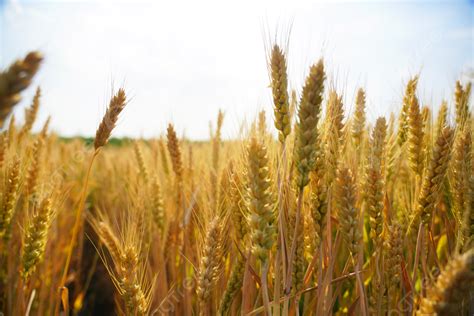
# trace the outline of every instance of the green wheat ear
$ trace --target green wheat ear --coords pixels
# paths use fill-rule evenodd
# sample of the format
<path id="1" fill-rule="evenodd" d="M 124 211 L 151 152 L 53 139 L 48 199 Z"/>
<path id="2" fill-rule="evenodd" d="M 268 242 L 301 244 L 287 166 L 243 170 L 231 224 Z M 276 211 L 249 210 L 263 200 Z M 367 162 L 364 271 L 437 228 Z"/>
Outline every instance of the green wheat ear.
<path id="1" fill-rule="evenodd" d="M 276 228 L 274 209 L 274 203 L 271 191 L 272 185 L 268 163 L 267 148 L 255 138 L 252 138 L 248 150 L 248 187 L 249 191 L 248 198 L 248 206 L 249 212 L 247 219 L 250 232 L 250 238 L 252 245 L 252 253 L 262 262 L 266 262 L 275 238 Z"/>
<path id="2" fill-rule="evenodd" d="M 368 167 L 366 175 L 366 190 L 365 194 L 368 214 L 370 219 L 370 236 L 373 240 L 376 247 L 374 248 L 378 249 L 382 242 L 383 220 L 383 201 L 385 190 L 383 169 L 383 165 L 386 133 L 387 127 L 385 118 L 378 118 L 370 142 L 370 154 L 368 163 Z"/>
<path id="3" fill-rule="evenodd" d="M 48 233 L 51 222 L 52 212 L 52 206 L 50 198 L 46 198 L 42 202 L 37 211 L 33 216 L 25 234 L 24 241 L 24 245 L 22 261 L 23 267 L 23 277 L 27 280 L 35 270 L 37 265 L 42 259 L 45 251 Z"/>
<path id="4" fill-rule="evenodd" d="M 335 199 L 337 207 L 337 217 L 339 221 L 340 228 L 339 229 L 346 244 L 352 256 L 355 258 L 359 251 L 360 243 L 362 236 L 359 226 L 359 218 L 360 214 L 359 210 L 356 206 L 356 195 L 357 191 L 354 179 L 351 172 L 348 168 L 340 168 L 338 172 L 336 180 L 336 197 Z"/>
<path id="5" fill-rule="evenodd" d="M 286 56 L 278 45 L 274 45 L 271 54 L 270 62 L 271 74 L 271 82 L 274 105 L 275 126 L 279 131 L 279 138 L 280 142 L 284 143 L 286 138 L 291 132 L 291 126 L 289 108 L 288 83 L 287 68 Z"/>
<path id="6" fill-rule="evenodd" d="M 322 97 L 324 90 L 324 85 L 325 75 L 323 61 L 321 60 L 311 67 L 304 86 L 300 103 L 298 110 L 298 122 L 296 126 L 296 138 L 294 159 L 297 172 L 296 181 L 299 188 L 304 188 L 309 182 L 309 172 L 315 168 L 317 151 L 318 133 L 317 127 L 321 111 Z"/>

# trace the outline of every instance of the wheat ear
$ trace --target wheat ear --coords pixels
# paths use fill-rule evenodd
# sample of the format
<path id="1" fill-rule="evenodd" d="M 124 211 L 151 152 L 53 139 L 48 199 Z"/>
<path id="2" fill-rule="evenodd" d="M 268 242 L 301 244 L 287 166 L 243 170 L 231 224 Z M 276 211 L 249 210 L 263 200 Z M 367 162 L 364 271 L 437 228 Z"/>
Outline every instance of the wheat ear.
<path id="1" fill-rule="evenodd" d="M 94 142 L 94 146 L 95 150 L 96 150 L 102 147 L 107 143 L 112 131 L 115 127 L 118 120 L 119 115 L 125 107 L 126 103 L 126 97 L 124 89 L 119 89 L 117 93 L 111 98 L 109 105 L 103 118 L 97 130 Z"/>
<path id="2" fill-rule="evenodd" d="M 208 315 L 209 313 L 208 307 L 210 303 L 209 299 L 219 276 L 220 270 L 222 266 L 223 246 L 223 227 L 220 218 L 216 217 L 210 222 L 207 230 L 203 252 L 201 257 L 197 279 L 197 284 L 196 291 L 200 309 L 200 315 Z"/>
<path id="3" fill-rule="evenodd" d="M 309 75 L 307 76 L 298 110 L 298 122 L 296 126 L 296 139 L 294 153 L 294 159 L 297 172 L 296 181 L 297 185 L 300 190 L 306 186 L 309 182 L 309 172 L 314 169 L 318 153 L 316 152 L 318 139 L 318 132 L 317 127 L 321 111 L 322 97 L 324 90 L 324 85 L 325 75 L 323 61 L 321 60 L 312 66 L 311 66 Z"/>
<path id="4" fill-rule="evenodd" d="M 17 200 L 20 178 L 20 159 L 15 156 L 8 169 L 9 170 L 4 192 L 3 191 L 0 218 L 0 237 L 6 240 L 10 240 L 10 230 L 11 222 L 14 212 Z"/>
<path id="5" fill-rule="evenodd" d="M 25 233 L 23 250 L 22 261 L 22 274 L 25 279 L 29 278 L 35 270 L 37 265 L 42 259 L 45 251 L 48 233 L 52 218 L 52 204 L 50 199 L 46 198 L 41 203 L 35 214 L 34 213 Z"/>
<path id="6" fill-rule="evenodd" d="M 405 95 L 404 93 L 402 108 L 399 117 L 399 125 L 398 130 L 397 141 L 400 146 L 404 144 L 407 139 L 408 132 L 409 126 L 408 120 L 410 104 L 416 90 L 418 82 L 418 75 L 409 80 L 406 86 Z"/>
<path id="7" fill-rule="evenodd" d="M 360 88 L 357 93 L 356 100 L 355 109 L 352 122 L 352 138 L 355 144 L 356 150 L 359 150 L 363 138 L 363 134 L 365 130 L 366 118 L 365 107 L 366 109 L 366 98 L 364 90 Z"/>
<path id="8" fill-rule="evenodd" d="M 183 169 L 180 144 L 175 131 L 173 125 L 169 124 L 167 131 L 167 137 L 168 141 L 167 143 L 168 149 L 171 159 L 173 171 L 174 171 L 179 183 L 182 181 L 183 173 Z"/>
<path id="9" fill-rule="evenodd" d="M 383 217 L 383 200 L 385 191 L 383 169 L 383 164 L 386 133 L 387 128 L 385 118 L 380 118 L 376 120 L 376 125 L 372 134 L 370 148 L 371 150 L 369 158 L 366 183 L 367 184 L 365 196 L 366 196 L 367 209 L 370 220 L 370 238 L 374 241 L 375 249 L 379 249 L 382 243 Z"/>
<path id="10" fill-rule="evenodd" d="M 453 131 L 450 127 L 445 127 L 438 137 L 434 145 L 430 161 L 426 171 L 425 171 L 420 192 L 418 198 L 416 212 L 417 216 L 421 216 L 423 224 L 429 224 L 434 211 L 434 207 L 437 200 L 440 189 L 445 177 L 451 154 L 453 135 Z"/>
<path id="11" fill-rule="evenodd" d="M 271 54 L 270 64 L 271 72 L 271 84 L 274 104 L 275 126 L 279 132 L 279 139 L 281 143 L 284 143 L 286 138 L 291 132 L 291 123 L 289 111 L 288 82 L 286 57 L 278 45 L 274 45 Z"/>
<path id="12" fill-rule="evenodd" d="M 40 105 L 41 90 L 40 87 L 38 87 L 34 96 L 33 99 L 31 106 L 29 108 L 25 109 L 25 120 L 24 124 L 20 130 L 19 135 L 19 139 L 22 139 L 26 134 L 30 132 L 36 119 L 37 115 Z"/>
<path id="13" fill-rule="evenodd" d="M 362 235 L 359 228 L 359 219 L 360 213 L 356 205 L 356 187 L 354 179 L 350 170 L 346 168 L 339 169 L 336 181 L 336 191 L 337 217 L 339 221 L 340 231 L 352 256 L 354 257 L 358 254 Z"/>
<path id="14" fill-rule="evenodd" d="M 416 315 L 464 315 L 463 310 L 467 312 L 469 306 L 468 298 L 474 286 L 474 249 L 470 249 L 469 251 L 463 254 L 452 258 L 444 268 L 434 284 L 427 290 L 427 295 L 421 299 L 420 305 Z"/>
<path id="15" fill-rule="evenodd" d="M 21 101 L 20 93 L 30 85 L 34 76 L 37 72 L 43 59 L 42 53 L 37 52 L 30 52 L 24 59 L 18 60 L 11 65 L 6 71 L 0 73 L 0 128 L 3 127 L 5 121 L 13 109 L 13 107 Z"/>
<path id="16" fill-rule="evenodd" d="M 422 153 L 423 145 L 423 130 L 422 117 L 420 112 L 420 108 L 418 100 L 416 96 L 413 94 L 410 100 L 410 104 L 408 114 L 408 143 L 409 159 L 410 165 L 413 171 L 417 176 L 421 177 L 423 170 L 423 151 Z"/>

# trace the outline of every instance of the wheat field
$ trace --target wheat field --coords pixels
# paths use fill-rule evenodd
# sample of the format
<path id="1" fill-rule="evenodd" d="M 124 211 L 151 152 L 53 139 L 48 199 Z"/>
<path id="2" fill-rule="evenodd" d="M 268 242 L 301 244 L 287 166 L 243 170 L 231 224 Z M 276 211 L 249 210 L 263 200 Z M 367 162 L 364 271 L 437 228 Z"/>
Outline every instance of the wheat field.
<path id="1" fill-rule="evenodd" d="M 343 93 L 332 88 L 322 58 L 310 67 L 302 88 L 290 92 L 286 53 L 275 44 L 267 56 L 274 113 L 260 112 L 248 126 L 243 124 L 238 138 L 224 141 L 221 133 L 227 115 L 219 110 L 209 142 L 196 142 L 179 138 L 172 122 L 157 138 L 109 141 L 118 120 L 127 120 L 122 111 L 130 100 L 122 87 L 114 93 L 92 141 L 62 138 L 49 129 L 49 122 L 35 122 L 41 107 L 41 89 L 37 90 L 22 122 L 15 121 L 15 107 L 32 82 L 44 58 L 39 52 L 31 52 L 0 72 L 0 309 L 4 315 L 396 315 L 471 315 L 474 311 L 474 168 L 472 157 L 474 118 L 470 104 L 471 82 L 453 82 L 454 97 L 442 103 L 436 113 L 422 104 L 417 91 L 418 75 L 407 79 L 400 113 L 388 113 L 372 122 L 367 120 L 366 91 L 360 88 L 351 104 L 343 104 Z M 32 132 L 34 126 L 43 126 L 37 134 Z M 271 115 L 274 125 L 265 124 Z"/>

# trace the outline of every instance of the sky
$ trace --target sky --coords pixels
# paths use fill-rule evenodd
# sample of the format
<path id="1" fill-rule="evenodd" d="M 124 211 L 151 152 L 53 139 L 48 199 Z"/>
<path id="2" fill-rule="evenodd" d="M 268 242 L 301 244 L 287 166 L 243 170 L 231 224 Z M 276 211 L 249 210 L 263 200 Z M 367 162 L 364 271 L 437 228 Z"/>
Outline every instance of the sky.
<path id="1" fill-rule="evenodd" d="M 114 132 L 114 136 L 155 137 L 163 133 L 171 121 L 180 133 L 191 139 L 205 139 L 209 137 L 209 121 L 215 121 L 219 108 L 225 112 L 223 136 L 229 139 L 237 135 L 242 122 L 253 120 L 260 110 L 267 110 L 268 124 L 272 124 L 272 104 L 267 65 L 268 48 L 275 42 L 285 46 L 288 56 L 289 85 L 299 93 L 310 65 L 322 57 L 328 74 L 327 87 L 334 87 L 341 93 L 348 113 L 352 112 L 356 90 L 362 86 L 367 92 L 367 116 L 372 122 L 378 117 L 400 109 L 404 85 L 411 76 L 420 73 L 419 96 L 422 103 L 436 110 L 444 98 L 451 104 L 455 80 L 473 80 L 467 74 L 474 69 L 474 2 L 470 0 L 426 1 L 306 1 L 300 0 L 170 1 L 64 1 L 56 0 L 44 1 L 0 0 L 0 69 L 4 69 L 15 59 L 24 56 L 29 50 L 40 50 L 45 56 L 45 61 L 34 82 L 15 112 L 21 122 L 24 108 L 30 104 L 35 86 L 40 85 L 43 92 L 39 121 L 34 128 L 39 129 L 48 115 L 52 116 L 51 129 L 64 136 L 93 136 L 104 112 L 113 89 L 124 87 L 130 100 Z"/>

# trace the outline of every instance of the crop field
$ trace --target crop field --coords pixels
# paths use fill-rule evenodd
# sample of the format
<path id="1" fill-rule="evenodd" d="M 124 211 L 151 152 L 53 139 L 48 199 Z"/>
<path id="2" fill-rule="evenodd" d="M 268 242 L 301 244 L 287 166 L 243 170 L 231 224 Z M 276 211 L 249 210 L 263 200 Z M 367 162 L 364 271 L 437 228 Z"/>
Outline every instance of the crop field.
<path id="1" fill-rule="evenodd" d="M 237 138 L 226 139 L 221 135 L 227 113 L 220 110 L 213 119 L 210 141 L 196 142 L 183 137 L 172 123 L 156 138 L 111 140 L 117 122 L 128 120 L 124 110 L 131 101 L 126 85 L 114 91 L 92 141 L 75 138 L 66 140 L 49 128 L 49 122 L 36 120 L 42 108 L 42 90 L 32 82 L 47 56 L 35 51 L 20 57 L 0 72 L 0 302 L 1 315 L 417 315 L 471 315 L 474 311 L 474 215 L 473 111 L 470 104 L 471 82 L 453 81 L 451 89 L 455 93 L 434 111 L 419 100 L 418 77 L 404 78 L 405 91 L 401 91 L 401 111 L 371 121 L 367 119 L 366 95 L 372 92 L 360 88 L 350 103 L 333 85 L 322 57 L 307 70 L 303 86 L 291 91 L 286 51 L 276 44 L 270 47 L 267 58 L 273 113 L 262 111 L 248 124 L 242 124 Z M 14 119 L 25 89 L 36 90 L 23 120 Z"/>

